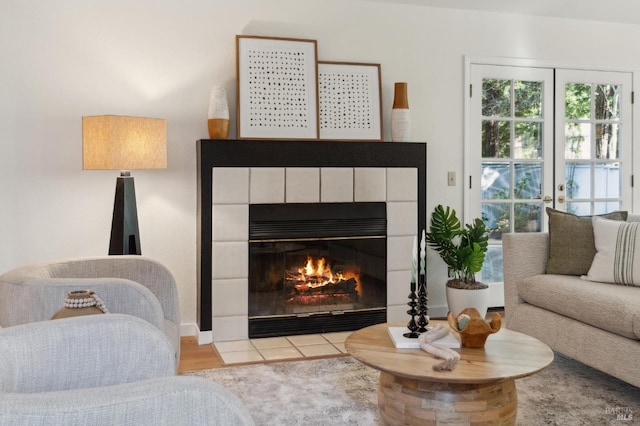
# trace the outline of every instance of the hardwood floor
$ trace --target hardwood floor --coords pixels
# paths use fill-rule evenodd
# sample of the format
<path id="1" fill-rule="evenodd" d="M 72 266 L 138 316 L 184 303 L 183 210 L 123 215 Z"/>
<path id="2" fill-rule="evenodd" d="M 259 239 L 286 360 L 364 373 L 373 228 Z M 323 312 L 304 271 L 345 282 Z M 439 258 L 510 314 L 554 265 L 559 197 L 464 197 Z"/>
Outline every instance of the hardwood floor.
<path id="1" fill-rule="evenodd" d="M 181 353 L 178 371 L 181 372 L 185 371 L 209 369 L 222 367 L 224 364 L 220 356 L 211 344 L 199 345 L 195 336 L 185 336 L 181 338 Z"/>

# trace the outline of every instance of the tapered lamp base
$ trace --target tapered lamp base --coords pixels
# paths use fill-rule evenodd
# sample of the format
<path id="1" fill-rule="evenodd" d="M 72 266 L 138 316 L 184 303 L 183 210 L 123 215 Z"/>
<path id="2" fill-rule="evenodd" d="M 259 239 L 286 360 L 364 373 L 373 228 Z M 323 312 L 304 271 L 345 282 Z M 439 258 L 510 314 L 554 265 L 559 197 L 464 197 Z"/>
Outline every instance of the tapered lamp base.
<path id="1" fill-rule="evenodd" d="M 123 172 L 117 179 L 109 250 L 109 255 L 141 255 L 141 250 L 138 223 L 134 181 L 129 172 Z"/>

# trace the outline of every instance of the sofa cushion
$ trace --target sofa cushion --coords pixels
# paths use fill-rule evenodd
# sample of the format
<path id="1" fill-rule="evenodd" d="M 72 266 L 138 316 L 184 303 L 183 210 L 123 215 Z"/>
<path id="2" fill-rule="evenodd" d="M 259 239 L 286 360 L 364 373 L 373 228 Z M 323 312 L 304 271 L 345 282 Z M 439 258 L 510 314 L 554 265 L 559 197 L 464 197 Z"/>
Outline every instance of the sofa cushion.
<path id="1" fill-rule="evenodd" d="M 640 286 L 640 222 L 626 222 L 612 221 L 594 216 L 593 221 L 594 237 L 596 252 L 592 265 L 587 275 L 582 277 L 583 279 L 625 285 Z"/>
<path id="2" fill-rule="evenodd" d="M 596 252 L 595 248 L 591 216 L 578 216 L 549 208 L 546 209 L 549 219 L 549 256 L 546 274 L 581 275 L 587 274 L 591 265 Z M 600 216 L 608 219 L 625 221 L 628 215 L 626 211 L 617 211 Z"/>
<path id="3" fill-rule="evenodd" d="M 518 293 L 527 303 L 591 325 L 628 338 L 640 340 L 640 288 L 628 286 L 615 286 L 605 283 L 585 281 L 576 276 L 545 274 L 525 278 L 518 282 L 517 287 Z"/>

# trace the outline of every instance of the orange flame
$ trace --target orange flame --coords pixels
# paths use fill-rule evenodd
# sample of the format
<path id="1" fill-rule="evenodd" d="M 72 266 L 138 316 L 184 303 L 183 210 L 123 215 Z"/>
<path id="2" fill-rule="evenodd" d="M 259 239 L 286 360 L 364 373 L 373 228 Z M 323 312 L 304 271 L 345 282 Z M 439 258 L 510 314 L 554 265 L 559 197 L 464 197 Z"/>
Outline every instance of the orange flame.
<path id="1" fill-rule="evenodd" d="M 359 275 L 355 272 L 348 272 L 344 273 L 338 272 L 334 273 L 324 257 L 319 257 L 316 262 L 311 256 L 307 256 L 307 260 L 304 266 L 297 269 L 297 274 L 289 274 L 289 279 L 294 280 L 308 288 L 316 288 L 324 286 L 328 284 L 334 284 L 353 278 L 358 282 L 359 280 Z"/>

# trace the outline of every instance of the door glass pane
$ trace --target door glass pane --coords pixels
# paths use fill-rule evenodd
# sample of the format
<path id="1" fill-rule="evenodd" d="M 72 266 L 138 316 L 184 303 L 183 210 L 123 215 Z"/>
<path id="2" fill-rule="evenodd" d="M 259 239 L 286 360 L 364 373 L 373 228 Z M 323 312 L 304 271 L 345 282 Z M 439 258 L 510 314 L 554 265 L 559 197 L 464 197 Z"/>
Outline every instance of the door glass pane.
<path id="1" fill-rule="evenodd" d="M 482 157 L 487 158 L 507 158 L 510 154 L 510 141 L 511 137 L 510 132 L 510 121 L 490 120 L 483 120 L 482 125 Z"/>
<path id="2" fill-rule="evenodd" d="M 620 189 L 620 167 L 619 163 L 594 163 L 594 175 L 596 183 L 594 190 L 594 198 L 600 199 L 605 198 L 618 198 L 621 196 Z"/>
<path id="3" fill-rule="evenodd" d="M 520 118 L 540 118 L 542 114 L 542 82 L 524 81 L 515 80 L 514 83 L 514 101 L 515 107 L 514 116 Z"/>
<path id="4" fill-rule="evenodd" d="M 483 80 L 482 97 L 482 115 L 486 117 L 507 117 L 511 116 L 511 92 L 511 80 L 485 79 Z"/>
<path id="5" fill-rule="evenodd" d="M 567 83 L 565 87 L 565 115 L 567 119 L 589 119 L 591 116 L 591 84 L 571 83 Z"/>
<path id="6" fill-rule="evenodd" d="M 483 162 L 482 167 L 481 187 L 482 189 L 482 199 L 508 199 L 510 196 L 510 167 L 509 163 Z"/>
<path id="7" fill-rule="evenodd" d="M 486 283 L 499 282 L 503 282 L 503 251 L 501 245 L 489 245 L 479 277 L 480 281 Z"/>
<path id="8" fill-rule="evenodd" d="M 565 159 L 591 159 L 591 123 L 565 123 Z"/>
<path id="9" fill-rule="evenodd" d="M 482 203 L 481 212 L 482 210 L 482 218 L 489 230 L 489 237 L 490 241 L 501 241 L 503 232 L 504 233 L 510 232 L 510 225 L 511 221 L 510 216 L 510 203 Z"/>
<path id="10" fill-rule="evenodd" d="M 542 158 L 542 122 L 528 122 L 520 121 L 514 123 L 514 142 L 513 157 L 523 159 L 537 159 Z"/>
<path id="11" fill-rule="evenodd" d="M 565 165 L 565 185 L 566 197 L 569 199 L 589 199 L 591 195 L 591 180 L 590 178 L 591 168 L 590 164 L 586 163 L 566 162 Z"/>
<path id="12" fill-rule="evenodd" d="M 596 159 L 619 159 L 619 125 L 615 124 L 595 124 L 595 137 Z"/>
<path id="13" fill-rule="evenodd" d="M 542 163 L 514 163 L 514 199 L 541 199 Z"/>
<path id="14" fill-rule="evenodd" d="M 592 215 L 591 206 L 591 202 L 570 202 L 566 204 L 566 212 L 581 216 Z"/>
<path id="15" fill-rule="evenodd" d="M 622 86 L 618 84 L 586 83 L 566 83 L 565 88 L 565 162 L 565 186 L 567 202 L 567 211 L 581 215 L 607 212 L 611 206 L 619 206 L 623 193 L 621 184 L 622 178 L 620 163 L 621 155 L 622 137 Z"/>
<path id="16" fill-rule="evenodd" d="M 514 232 L 541 232 L 542 220 L 541 216 L 542 208 L 542 203 L 514 203 Z"/>
<path id="17" fill-rule="evenodd" d="M 600 120 L 613 120 L 620 119 L 620 91 L 621 87 L 617 85 L 608 85 L 600 84 L 595 86 L 595 119 Z"/>
<path id="18" fill-rule="evenodd" d="M 549 130 L 545 125 L 545 111 L 553 111 L 549 103 L 550 99 L 545 99 L 553 82 L 545 71 L 544 77 L 535 82 L 535 77 L 529 79 L 482 79 L 482 114 L 480 118 L 482 167 L 481 180 L 481 199 L 480 208 L 482 216 L 490 230 L 490 249 L 485 257 L 482 278 L 486 282 L 502 281 L 502 273 L 499 269 L 502 265 L 501 237 L 504 232 L 529 232 L 543 229 L 542 202 L 542 174 L 545 138 L 544 132 Z M 552 150 L 548 148 L 547 155 L 552 155 Z M 543 108 L 543 102 L 548 103 Z"/>
<path id="19" fill-rule="evenodd" d="M 594 213 L 592 214 L 603 214 L 614 211 L 619 210 L 620 210 L 620 202 L 614 201 L 616 202 L 598 202 L 594 203 Z"/>

